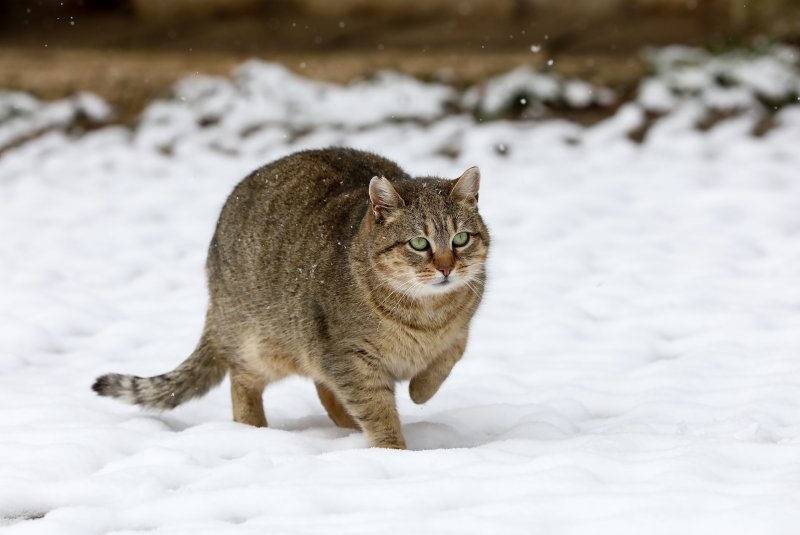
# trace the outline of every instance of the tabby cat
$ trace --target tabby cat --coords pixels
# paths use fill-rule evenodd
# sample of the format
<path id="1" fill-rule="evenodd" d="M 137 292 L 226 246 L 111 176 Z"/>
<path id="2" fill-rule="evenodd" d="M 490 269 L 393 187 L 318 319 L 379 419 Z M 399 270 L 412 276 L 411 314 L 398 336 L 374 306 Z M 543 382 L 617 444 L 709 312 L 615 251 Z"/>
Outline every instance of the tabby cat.
<path id="1" fill-rule="evenodd" d="M 195 351 L 173 371 L 151 378 L 114 374 L 99 377 L 92 388 L 99 394 L 154 409 L 169 409 L 208 391 L 230 373 L 234 421 L 257 426 L 267 426 L 261 396 L 266 385 L 295 373 L 314 380 L 321 403 L 337 426 L 363 429 L 373 447 L 405 448 L 395 400 L 395 382 L 410 379 L 409 394 L 415 403 L 427 402 L 437 391 L 465 350 L 470 322 L 481 299 L 485 282 L 485 266 L 490 238 L 478 210 L 479 170 L 473 166 L 455 181 L 429 177 L 413 179 L 394 163 L 375 154 L 342 148 L 298 152 L 256 170 L 237 185 L 222 209 L 210 247 L 206 266 L 210 298 L 202 336 Z"/>

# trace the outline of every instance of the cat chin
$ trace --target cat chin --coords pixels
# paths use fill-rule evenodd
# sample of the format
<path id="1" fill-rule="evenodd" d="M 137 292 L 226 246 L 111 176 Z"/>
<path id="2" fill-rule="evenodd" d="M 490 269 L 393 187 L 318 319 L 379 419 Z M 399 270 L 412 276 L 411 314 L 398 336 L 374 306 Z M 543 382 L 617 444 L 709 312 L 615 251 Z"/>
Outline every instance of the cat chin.
<path id="1" fill-rule="evenodd" d="M 462 287 L 463 285 L 463 279 L 441 279 L 434 282 L 428 282 L 414 289 L 417 297 L 423 297 L 433 295 L 439 295 L 451 292 Z"/>

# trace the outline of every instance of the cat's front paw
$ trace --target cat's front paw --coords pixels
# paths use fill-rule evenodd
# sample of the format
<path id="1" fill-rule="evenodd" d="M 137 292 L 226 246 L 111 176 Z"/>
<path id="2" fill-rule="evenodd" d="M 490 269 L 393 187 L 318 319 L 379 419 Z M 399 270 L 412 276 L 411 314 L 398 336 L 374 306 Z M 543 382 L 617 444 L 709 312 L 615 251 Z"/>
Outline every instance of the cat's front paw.
<path id="1" fill-rule="evenodd" d="M 418 376 L 411 379 L 409 386 L 409 393 L 411 398 L 414 403 L 419 404 L 425 403 L 434 395 L 437 390 L 437 386 L 433 385 L 422 376 Z"/>

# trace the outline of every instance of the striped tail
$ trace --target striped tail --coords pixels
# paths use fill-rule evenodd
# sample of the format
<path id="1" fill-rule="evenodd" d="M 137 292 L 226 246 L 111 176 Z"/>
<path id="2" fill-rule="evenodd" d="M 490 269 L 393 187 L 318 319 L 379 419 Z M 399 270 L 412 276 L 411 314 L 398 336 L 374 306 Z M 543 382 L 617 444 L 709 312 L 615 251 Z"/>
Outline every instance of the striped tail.
<path id="1" fill-rule="evenodd" d="M 202 396 L 223 380 L 227 372 L 227 366 L 224 359 L 207 339 L 205 335 L 193 353 L 173 371 L 157 376 L 145 378 L 131 375 L 109 374 L 98 377 L 92 388 L 98 395 L 116 398 L 128 403 L 142 406 L 149 409 L 164 410 L 171 409 L 191 399 Z"/>

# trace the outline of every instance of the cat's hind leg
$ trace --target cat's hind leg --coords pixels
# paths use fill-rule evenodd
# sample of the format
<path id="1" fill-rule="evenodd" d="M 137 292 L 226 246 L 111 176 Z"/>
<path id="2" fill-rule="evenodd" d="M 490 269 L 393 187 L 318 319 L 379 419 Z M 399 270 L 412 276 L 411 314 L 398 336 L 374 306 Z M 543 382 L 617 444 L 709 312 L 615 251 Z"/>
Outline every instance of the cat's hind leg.
<path id="1" fill-rule="evenodd" d="M 360 427 L 354 419 L 350 415 L 336 397 L 336 396 L 330 389 L 320 382 L 315 382 L 318 396 L 332 421 L 339 427 L 355 429 L 360 429 Z"/>
<path id="2" fill-rule="evenodd" d="M 272 344 L 256 331 L 246 331 L 238 336 L 236 348 L 232 353 L 235 358 L 230 366 L 231 388 L 231 395 L 234 421 L 258 427 L 267 427 L 267 420 L 265 416 L 263 404 L 263 393 L 266 386 L 287 376 L 293 371 L 287 368 L 283 360 L 279 358 Z"/>
<path id="3" fill-rule="evenodd" d="M 234 421 L 258 427 L 267 427 L 267 422 L 264 411 L 262 395 L 265 387 L 265 383 L 255 381 L 249 374 L 235 370 L 231 370 L 231 393 Z"/>

